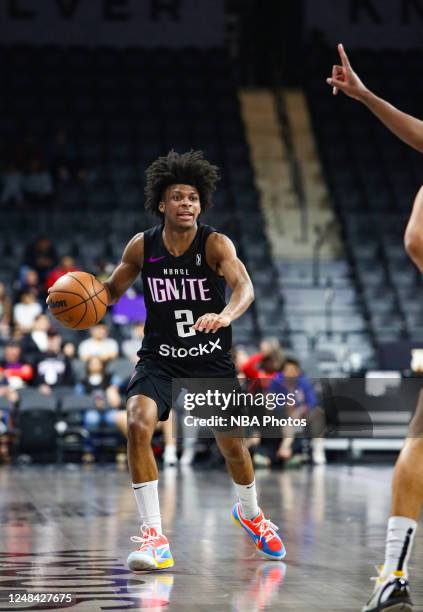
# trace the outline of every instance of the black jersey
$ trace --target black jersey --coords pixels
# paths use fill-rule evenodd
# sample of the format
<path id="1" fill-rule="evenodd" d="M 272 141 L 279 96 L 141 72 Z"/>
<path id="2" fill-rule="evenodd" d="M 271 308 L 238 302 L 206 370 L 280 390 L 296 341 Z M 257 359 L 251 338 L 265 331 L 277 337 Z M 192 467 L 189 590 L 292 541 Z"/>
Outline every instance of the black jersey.
<path id="1" fill-rule="evenodd" d="M 215 333 L 205 333 L 191 329 L 199 317 L 207 313 L 220 313 L 225 307 L 225 280 L 209 267 L 206 260 L 205 247 L 208 236 L 217 230 L 199 223 L 196 235 L 188 250 L 178 257 L 171 255 L 165 247 L 162 236 L 162 226 L 156 226 L 144 232 L 144 258 L 142 274 L 146 311 L 145 336 L 139 354 L 140 358 L 159 362 L 164 371 L 175 377 L 204 376 L 217 375 L 221 372 L 233 372 L 233 365 L 229 354 L 232 342 L 232 333 L 230 327 L 220 329 Z"/>

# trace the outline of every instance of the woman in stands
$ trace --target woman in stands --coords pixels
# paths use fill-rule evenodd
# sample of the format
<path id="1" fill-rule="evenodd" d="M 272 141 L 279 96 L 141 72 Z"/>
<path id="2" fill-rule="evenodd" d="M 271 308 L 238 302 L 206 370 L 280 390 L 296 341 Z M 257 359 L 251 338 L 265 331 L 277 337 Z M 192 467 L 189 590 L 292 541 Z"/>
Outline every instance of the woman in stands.
<path id="1" fill-rule="evenodd" d="M 412 605 L 408 587 L 408 563 L 419 518 L 423 504 L 423 391 L 420 396 L 414 417 L 410 425 L 408 435 L 395 467 L 392 489 L 392 499 L 391 514 L 388 523 L 385 557 L 385 561 L 378 576 L 375 589 L 363 612 L 375 612 L 393 610 L 411 610 Z M 423 153 L 423 122 L 399 110 L 373 93 L 366 87 L 352 68 L 342 44 L 338 48 L 342 65 L 333 65 L 332 76 L 326 80 L 333 89 L 334 96 L 340 91 L 350 97 L 366 105 L 377 118 L 401 140 Z M 423 187 L 416 196 L 411 216 L 405 232 L 405 247 L 407 252 L 422 273 L 423 271 Z"/>

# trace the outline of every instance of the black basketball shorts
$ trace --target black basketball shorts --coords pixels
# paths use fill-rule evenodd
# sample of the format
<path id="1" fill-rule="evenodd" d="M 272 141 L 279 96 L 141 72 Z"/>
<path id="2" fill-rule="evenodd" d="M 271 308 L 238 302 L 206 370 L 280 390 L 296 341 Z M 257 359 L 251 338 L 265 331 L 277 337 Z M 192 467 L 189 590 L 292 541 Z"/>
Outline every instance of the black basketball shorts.
<path id="1" fill-rule="evenodd" d="M 202 387 L 207 387 L 207 382 L 203 385 L 202 380 L 206 380 L 209 378 L 218 378 L 215 373 L 211 376 L 209 371 L 205 369 L 193 372 L 190 377 L 185 376 L 181 376 L 181 373 L 176 373 L 172 376 L 169 372 L 164 370 L 160 362 L 150 359 L 141 359 L 136 366 L 133 374 L 127 386 L 127 401 L 132 397 L 138 395 L 143 395 L 150 398 L 156 403 L 158 410 L 158 417 L 160 421 L 164 421 L 168 419 L 170 411 L 173 406 L 173 401 L 178 394 L 177 390 L 173 382 L 175 379 L 182 380 L 181 389 L 183 388 L 195 393 L 202 391 Z M 240 386 L 235 374 L 235 370 L 233 366 L 225 371 L 223 370 L 219 373 L 219 377 L 225 379 L 222 388 L 226 389 L 230 388 L 238 391 Z M 234 414 L 239 412 L 233 405 L 229 410 Z M 175 397 L 172 400 L 172 389 Z M 215 387 L 211 380 L 212 387 Z"/>

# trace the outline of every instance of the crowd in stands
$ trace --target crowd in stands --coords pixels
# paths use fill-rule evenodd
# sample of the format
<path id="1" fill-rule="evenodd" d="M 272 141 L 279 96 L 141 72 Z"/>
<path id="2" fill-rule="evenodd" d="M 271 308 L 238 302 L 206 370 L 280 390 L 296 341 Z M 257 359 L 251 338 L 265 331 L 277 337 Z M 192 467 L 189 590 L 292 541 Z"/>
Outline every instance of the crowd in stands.
<path id="1" fill-rule="evenodd" d="M 12 143 L 6 148 L 7 154 L 2 161 L 1 185 L 0 194 L 0 207 L 12 204 L 22 208 L 37 205 L 45 207 L 50 204 L 55 193 L 59 188 L 61 184 L 72 180 L 84 183 L 87 178 L 87 173 L 82 162 L 78 157 L 75 147 L 72 143 L 65 129 L 59 128 L 55 134 L 52 141 L 43 148 L 29 131 L 17 142 Z"/>
<path id="2" fill-rule="evenodd" d="M 53 396 L 57 390 L 66 388 L 76 396 L 86 396 L 92 399 L 92 407 L 84 411 L 82 422 L 86 432 L 93 432 L 103 425 L 113 427 L 122 434 L 121 443 L 125 443 L 126 417 L 124 402 L 125 392 L 143 337 L 145 311 L 142 296 L 128 294 L 106 317 L 105 321 L 84 332 L 70 332 L 60 326 L 49 313 L 45 302 L 47 291 L 62 274 L 78 269 L 73 257 L 65 256 L 59 260 L 56 250 L 48 238 L 42 235 L 27 246 L 19 270 L 19 275 L 13 287 L 0 284 L 0 457 L 7 460 L 12 445 L 5 443 L 6 434 L 15 428 L 19 412 L 20 394 L 24 388 L 33 389 L 46 396 Z M 297 398 L 296 416 L 310 413 L 317 407 L 317 400 L 311 384 L 302 372 L 298 362 L 286 358 L 278 341 L 271 339 L 262 342 L 259 353 L 250 354 L 242 347 L 234 348 L 234 357 L 239 376 L 251 393 L 293 391 Z M 276 442 L 253 435 L 248 442 L 256 465 L 269 465 L 292 461 L 303 454 L 295 445 L 295 431 L 285 432 Z M 174 419 L 163 424 L 163 457 L 166 464 L 174 464 L 178 461 Z M 186 465 L 195 461 L 196 445 L 191 436 L 185 437 L 183 427 L 180 431 L 183 440 L 181 462 Z M 86 462 L 96 461 L 93 434 L 86 437 L 82 459 Z M 324 457 L 314 451 L 313 460 L 318 463 L 324 462 Z M 103 266 L 98 272 L 100 279 L 104 271 Z M 136 312 L 141 313 L 140 320 L 136 319 Z"/>

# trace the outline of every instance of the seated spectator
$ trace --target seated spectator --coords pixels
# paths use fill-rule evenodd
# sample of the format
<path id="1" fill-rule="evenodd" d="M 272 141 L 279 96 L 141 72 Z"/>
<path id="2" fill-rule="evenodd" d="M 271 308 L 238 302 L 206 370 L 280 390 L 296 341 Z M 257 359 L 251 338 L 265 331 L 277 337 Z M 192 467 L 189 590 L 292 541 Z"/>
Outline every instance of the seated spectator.
<path id="1" fill-rule="evenodd" d="M 16 286 L 16 290 L 20 292 L 32 292 L 39 301 L 42 299 L 39 278 L 38 273 L 34 270 L 26 266 L 22 266 L 20 273 L 20 278 Z"/>
<path id="2" fill-rule="evenodd" d="M 52 177 L 49 171 L 46 169 L 38 158 L 33 158 L 30 163 L 29 172 L 24 176 L 23 185 L 24 191 L 29 202 L 45 204 L 50 202 L 54 190 Z"/>
<path id="3" fill-rule="evenodd" d="M 137 352 L 140 350 L 143 338 L 144 338 L 144 322 L 137 322 L 130 328 L 130 332 L 131 336 L 130 338 L 122 342 L 122 354 L 134 364 L 138 362 L 138 357 Z"/>
<path id="4" fill-rule="evenodd" d="M 7 339 L 10 333 L 11 318 L 12 312 L 11 299 L 7 291 L 6 287 L 4 283 L 0 282 L 0 338 Z"/>
<path id="5" fill-rule="evenodd" d="M 56 265 L 58 260 L 57 251 L 47 236 L 40 236 L 36 241 L 29 245 L 26 249 L 23 263 L 31 269 L 36 271 L 38 275 L 38 281 L 41 286 L 43 286 L 49 271 L 53 269 Z"/>
<path id="6" fill-rule="evenodd" d="M 2 180 L 3 186 L 0 198 L 1 204 L 9 204 L 13 203 L 18 204 L 22 204 L 24 200 L 23 193 L 23 175 L 13 163 L 10 163 L 7 167 L 2 176 Z"/>
<path id="7" fill-rule="evenodd" d="M 46 350 L 40 355 L 37 361 L 36 368 L 35 383 L 41 392 L 46 394 L 50 394 L 53 388 L 58 385 L 63 386 L 73 386 L 75 383 L 75 379 L 70 358 L 65 355 L 62 351 L 62 340 L 59 334 L 51 329 L 48 333 Z"/>
<path id="8" fill-rule="evenodd" d="M 309 417 L 311 412 L 317 407 L 317 398 L 312 383 L 302 371 L 299 362 L 294 359 L 286 359 L 281 373 L 277 374 L 268 386 L 268 393 L 281 393 L 285 395 L 293 394 L 295 398 L 295 405 L 291 406 L 286 405 L 283 410 L 285 416 L 295 419 L 300 419 L 304 417 Z M 290 460 L 293 454 L 293 444 L 296 432 L 294 428 L 285 427 L 283 431 L 283 438 L 277 450 L 277 457 L 284 460 Z M 316 443 L 316 457 L 314 457 L 316 463 L 323 463 L 320 456 L 322 451 L 321 445 Z"/>
<path id="9" fill-rule="evenodd" d="M 64 256 L 61 260 L 60 265 L 54 268 L 49 273 L 46 280 L 46 289 L 50 288 L 60 277 L 70 272 L 77 271 L 78 269 L 75 265 L 74 259 L 70 256 Z"/>
<path id="10" fill-rule="evenodd" d="M 10 341 L 5 347 L 4 352 L 4 356 L 2 360 L 0 360 L 0 375 L 7 379 L 9 385 L 16 389 L 22 388 L 28 382 L 32 380 L 33 376 L 33 367 L 23 359 L 21 347 L 16 341 Z"/>
<path id="11" fill-rule="evenodd" d="M 255 392 L 266 388 L 270 382 L 281 368 L 284 361 L 284 355 L 278 340 L 270 339 L 262 342 L 260 348 L 260 352 L 252 355 L 245 361 L 240 363 L 240 370 L 251 382 L 249 389 L 250 392 Z"/>
<path id="12" fill-rule="evenodd" d="M 49 318 L 46 314 L 40 314 L 35 319 L 31 330 L 29 336 L 30 336 L 31 346 L 28 341 L 28 349 L 33 351 L 33 347 L 35 346 L 38 352 L 43 353 L 47 351 L 48 343 L 48 333 L 51 327 L 51 324 Z M 26 353 L 25 347 L 23 345 L 24 352 Z M 25 337 L 23 343 L 25 343 Z"/>
<path id="13" fill-rule="evenodd" d="M 84 380 L 76 385 L 76 393 L 91 395 L 94 399 L 95 409 L 86 411 L 84 418 L 84 426 L 89 430 L 98 428 L 101 424 L 112 425 L 119 429 L 118 421 L 118 409 L 120 408 L 122 401 L 119 391 L 120 379 L 113 375 L 106 373 L 105 364 L 99 357 L 90 357 L 86 363 L 86 374 Z M 84 462 L 91 462 L 95 460 L 93 439 L 91 438 L 87 442 L 83 458 Z"/>
<path id="14" fill-rule="evenodd" d="M 108 329 L 106 324 L 102 323 L 90 328 L 90 335 L 91 337 L 81 342 L 78 351 L 79 358 L 83 361 L 87 361 L 91 357 L 99 357 L 104 362 L 106 362 L 114 359 L 118 356 L 119 350 L 118 343 L 112 338 L 108 338 Z"/>
<path id="15" fill-rule="evenodd" d="M 20 297 L 20 301 L 16 303 L 13 309 L 13 315 L 14 323 L 18 325 L 22 330 L 27 331 L 31 330 L 36 318 L 42 313 L 42 307 L 31 292 L 23 292 Z"/>

